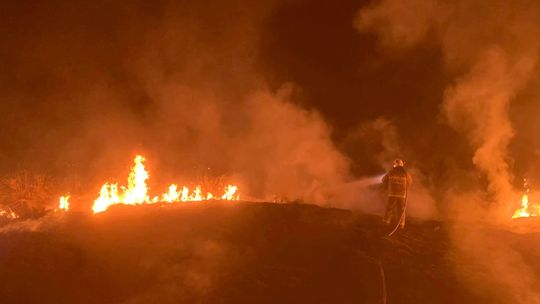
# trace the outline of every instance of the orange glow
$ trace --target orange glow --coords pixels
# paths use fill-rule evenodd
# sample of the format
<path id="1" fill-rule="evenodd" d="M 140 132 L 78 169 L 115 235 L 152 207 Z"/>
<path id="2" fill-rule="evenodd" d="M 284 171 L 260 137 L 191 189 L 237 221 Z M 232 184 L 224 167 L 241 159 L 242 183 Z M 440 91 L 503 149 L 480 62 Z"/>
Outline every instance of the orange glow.
<path id="1" fill-rule="evenodd" d="M 149 174 L 146 170 L 144 164 L 145 158 L 139 155 L 134 158 L 134 164 L 128 178 L 128 185 L 127 187 L 106 183 L 102 186 L 98 197 L 94 202 L 92 209 L 93 213 L 103 212 L 112 205 L 121 204 L 129 205 L 148 204 L 162 202 L 166 202 L 170 203 L 177 202 L 198 201 L 219 199 L 224 200 L 239 200 L 238 187 L 234 185 L 228 185 L 221 196 L 216 196 L 209 192 L 203 193 L 201 186 L 197 186 L 191 191 L 187 186 L 182 186 L 180 192 L 177 184 L 171 184 L 168 188 L 167 192 L 159 196 L 154 196 L 151 200 L 149 194 L 149 189 L 147 185 Z"/>
<path id="2" fill-rule="evenodd" d="M 238 190 L 237 186 L 232 185 L 228 185 L 225 189 L 225 192 L 220 199 L 229 200 L 239 199 L 239 195 L 237 194 L 237 190 Z"/>
<path id="3" fill-rule="evenodd" d="M 70 195 L 65 195 L 59 198 L 59 205 L 58 209 L 61 210 L 68 211 L 69 207 L 69 201 Z"/>
<path id="4" fill-rule="evenodd" d="M 3 209 L 5 208 L 0 208 L 0 217 L 4 217 L 10 219 L 14 219 L 18 218 L 18 214 L 17 216 L 10 208 Z"/>
<path id="5" fill-rule="evenodd" d="M 512 217 L 513 219 L 525 217 L 529 217 L 538 216 L 540 213 L 540 205 L 536 204 L 530 205 L 529 200 L 528 194 L 524 194 L 522 198 L 521 208 L 515 211 L 514 215 Z"/>
<path id="6" fill-rule="evenodd" d="M 177 185 L 175 184 L 171 184 L 169 187 L 169 191 L 165 194 L 163 195 L 162 200 L 162 201 L 167 202 L 175 202 L 179 200 L 180 196 L 180 195 L 177 191 Z"/>

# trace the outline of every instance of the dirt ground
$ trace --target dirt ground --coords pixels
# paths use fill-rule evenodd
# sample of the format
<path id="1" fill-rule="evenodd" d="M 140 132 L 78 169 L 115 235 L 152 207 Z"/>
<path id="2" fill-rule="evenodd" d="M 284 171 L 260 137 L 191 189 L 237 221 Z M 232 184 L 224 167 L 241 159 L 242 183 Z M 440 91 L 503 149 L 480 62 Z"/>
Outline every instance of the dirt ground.
<path id="1" fill-rule="evenodd" d="M 470 285 L 479 280 L 468 280 L 466 269 L 470 269 L 473 277 L 482 274 L 484 267 L 475 268 L 475 259 L 461 261 L 462 253 L 452 245 L 451 224 L 410 219 L 406 228 L 390 238 L 385 237 L 386 227 L 381 226 L 381 217 L 343 210 L 323 208 L 311 205 L 258 203 L 212 203 L 208 202 L 158 206 L 154 205 L 133 207 L 119 206 L 98 215 L 76 213 L 52 214 L 31 223 L 12 223 L 0 229 L 0 292 L 3 303 L 382 303 L 386 288 L 386 303 L 504 303 L 510 300 L 503 291 L 493 289 L 486 272 L 486 286 L 479 289 Z M 488 234 L 493 234 L 509 243 L 521 253 L 536 276 L 540 276 L 540 233 L 514 233 L 485 227 Z"/>

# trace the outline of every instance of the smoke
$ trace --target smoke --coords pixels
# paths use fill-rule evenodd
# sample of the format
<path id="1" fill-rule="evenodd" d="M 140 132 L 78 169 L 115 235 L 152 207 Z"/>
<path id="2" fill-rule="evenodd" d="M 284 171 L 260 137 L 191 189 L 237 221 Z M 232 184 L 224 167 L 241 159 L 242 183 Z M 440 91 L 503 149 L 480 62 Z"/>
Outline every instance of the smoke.
<path id="1" fill-rule="evenodd" d="M 540 15 L 540 4 L 529 1 L 438 1 L 434 0 L 418 1 L 383 0 L 360 11 L 355 22 L 356 28 L 362 31 L 375 31 L 384 46 L 397 49 L 410 48 L 420 44 L 435 45 L 440 48 L 448 73 L 455 78 L 445 89 L 441 113 L 450 126 L 464 135 L 474 151 L 472 161 L 479 173 L 486 177 L 488 186 L 475 192 L 457 193 L 449 191 L 446 199 L 459 212 L 458 216 L 463 219 L 486 218 L 485 201 L 491 202 L 487 220 L 501 219 L 508 220 L 518 201 L 513 189 L 512 160 L 508 150 L 514 131 L 509 114 L 511 103 L 519 92 L 526 87 L 536 68 L 538 62 L 540 26 L 538 22 Z M 508 298 L 517 303 L 532 303 L 538 301 L 538 294 L 532 287 L 537 279 L 517 252 L 508 245 L 493 246 L 495 242 L 474 225 L 470 234 L 454 231 L 457 251 L 484 269 L 492 269 L 496 271 L 489 283 L 510 288 Z"/>
<path id="2" fill-rule="evenodd" d="M 343 141 L 342 145 L 342 149 L 350 154 L 355 153 L 360 155 L 361 160 L 353 165 L 352 170 L 360 172 L 373 172 L 385 167 L 397 157 L 403 157 L 403 151 L 398 130 L 393 121 L 384 117 L 379 117 L 375 119 L 363 122 L 359 124 L 349 132 Z"/>
<path id="3" fill-rule="evenodd" d="M 460 75 L 447 87 L 442 106 L 442 113 L 449 125 L 466 136 L 474 151 L 473 163 L 488 180 L 488 194 L 499 206 L 501 212 L 510 212 L 509 202 L 513 199 L 511 163 L 508 153 L 508 146 L 514 134 L 509 115 L 510 103 L 521 89 L 525 87 L 536 66 L 538 54 L 538 42 L 530 37 L 537 37 L 540 32 L 540 28 L 537 23 L 539 11 L 539 7 L 526 1 L 510 3 L 502 1 L 458 1 L 451 4 L 440 1 L 409 1 L 405 2 L 388 0 L 361 10 L 355 24 L 360 31 L 371 30 L 378 32 L 384 45 L 396 48 L 409 48 L 421 42 L 431 43 L 436 42 L 440 47 L 448 69 L 450 73 Z"/>
<path id="4" fill-rule="evenodd" d="M 473 162 L 487 177 L 489 182 L 488 189 L 502 208 L 501 217 L 510 212 L 513 205 L 508 205 L 508 200 L 514 198 L 511 184 L 512 174 L 509 165 L 508 146 L 513 136 L 513 129 L 509 117 L 509 103 L 531 72 L 534 65 L 530 58 L 515 58 L 519 61 L 514 63 L 499 49 L 490 49 L 465 77 L 459 80 L 456 85 L 447 91 L 444 111 L 450 124 L 455 128 L 464 131 L 475 148 Z"/>
<path id="5" fill-rule="evenodd" d="M 481 230 L 474 226 L 456 225 L 451 231 L 450 237 L 455 247 L 450 250 L 450 255 L 457 259 L 455 265 L 459 278 L 468 283 L 473 292 L 485 298 L 493 297 L 490 302 L 505 303 L 540 303 L 540 294 L 537 288 L 539 280 L 533 266 L 527 258 L 527 253 L 518 250 L 516 244 L 501 231 L 490 231 L 486 229 Z M 529 246 L 526 250 L 532 250 Z"/>
<path id="6" fill-rule="evenodd" d="M 39 219 L 30 219 L 19 222 L 15 222 L 9 223 L 0 227 L 0 233 L 10 233 L 20 231 L 30 231 L 28 232 L 38 231 L 41 227 L 42 223 L 42 219 L 41 218 Z"/>
<path id="7" fill-rule="evenodd" d="M 285 86 L 277 94 L 257 93 L 248 100 L 247 109 L 248 131 L 238 144 L 239 149 L 245 152 L 235 158 L 236 166 L 244 170 L 247 179 L 257 186 L 259 193 L 272 193 L 288 200 L 305 200 L 309 202 L 322 203 L 327 199 L 321 191 L 326 187 L 330 187 L 343 183 L 348 174 L 348 162 L 332 143 L 327 125 L 316 112 L 301 109 L 289 103 L 285 102 L 290 95 L 292 88 Z"/>
<path id="8" fill-rule="evenodd" d="M 39 232 L 45 230 L 54 228 L 63 223 L 62 221 L 64 212 L 57 212 L 51 211 L 43 216 L 36 218 L 31 218 L 19 220 L 11 220 L 4 223 L 0 226 L 0 234 L 6 234 L 24 232 Z"/>
<path id="9" fill-rule="evenodd" d="M 351 181 L 333 189 L 334 195 L 330 201 L 331 205 L 355 209 L 360 209 L 365 212 L 380 214 L 384 213 L 384 203 L 377 204 L 374 202 L 384 202 L 387 198 L 381 182 L 385 172 L 391 169 L 392 162 L 396 158 L 402 158 L 406 160 L 406 166 L 414 181 L 409 190 L 407 204 L 408 215 L 422 219 L 432 219 L 437 216 L 437 208 L 429 187 L 429 179 L 416 166 L 416 160 L 413 153 L 403 145 L 403 137 L 399 129 L 393 121 L 384 117 L 379 117 L 373 120 L 362 122 L 349 132 L 343 142 L 341 147 L 347 154 L 356 153 L 359 161 L 352 164 L 351 169 L 355 173 L 360 172 L 373 174 L 373 176 L 364 177 Z"/>
<path id="10" fill-rule="evenodd" d="M 3 11 L 29 18 L 7 18 L 2 21 L 8 29 L 19 29 L 18 34 L 5 41 L 5 62 L 16 77 L 7 77 L 2 86 L 5 109 L 13 114 L 2 123 L 10 127 L 27 120 L 29 126 L 12 132 L 3 128 L 2 138 L 16 138 L 15 142 L 6 143 L 6 154 L 18 163 L 44 168 L 57 176 L 77 175 L 89 193 L 97 193 L 100 184 L 109 179 L 124 179 L 135 152 L 147 156 L 152 187 L 161 193 L 166 182 L 195 182 L 200 175 L 212 177 L 226 176 L 229 181 L 240 184 L 243 197 L 279 197 L 286 200 L 300 200 L 319 202 L 324 199 L 319 189 L 342 181 L 348 176 L 347 160 L 331 142 L 331 129 L 316 111 L 297 105 L 296 100 L 300 91 L 289 84 L 270 89 L 259 69 L 259 46 L 266 22 L 278 2 L 270 0 L 253 2 L 246 1 L 195 3 L 157 1 L 149 7 L 144 1 L 134 2 L 129 6 L 99 1 L 93 4 L 53 2 L 46 7 L 51 14 L 37 14 L 44 8 L 37 4 L 29 6 L 10 4 Z M 5 164 L 5 171 L 13 170 Z M 73 10 L 82 5 L 87 8 Z M 39 151 L 41 159 L 34 157 Z"/>

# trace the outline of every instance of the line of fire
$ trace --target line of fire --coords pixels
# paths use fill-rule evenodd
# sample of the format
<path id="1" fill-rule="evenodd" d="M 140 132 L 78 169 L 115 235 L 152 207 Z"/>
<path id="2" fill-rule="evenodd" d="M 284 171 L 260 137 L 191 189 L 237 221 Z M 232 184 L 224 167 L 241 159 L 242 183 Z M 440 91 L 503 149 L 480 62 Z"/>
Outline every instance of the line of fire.
<path id="1" fill-rule="evenodd" d="M 540 304 L 540 0 L 215 0 L 199 1 L 147 0 L 52 0 L 46 1 L 0 0 L 0 304 L 144 304 L 162 303 L 239 304 L 243 303 L 384 304 Z"/>
<path id="2" fill-rule="evenodd" d="M 210 192 L 203 192 L 200 185 L 191 190 L 187 186 L 182 186 L 180 190 L 177 184 L 172 184 L 168 186 L 168 191 L 162 195 L 150 197 L 147 182 L 149 178 L 149 174 L 146 170 L 144 164 L 145 158 L 137 154 L 134 160 L 134 164 L 129 175 L 127 186 L 119 186 L 115 182 L 114 184 L 104 183 L 100 190 L 99 196 L 94 202 L 92 209 L 93 214 L 106 211 L 110 206 L 120 204 L 129 205 L 152 204 L 165 202 L 169 203 L 182 202 L 197 202 L 215 200 L 239 200 L 240 196 L 236 185 L 227 185 L 219 195 L 215 195 Z M 60 196 L 59 201 L 58 210 L 68 211 L 70 194 Z"/>
<path id="3" fill-rule="evenodd" d="M 149 175 L 143 163 L 145 160 L 144 156 L 137 155 L 134 160 L 134 164 L 127 180 L 127 186 L 118 185 L 117 183 L 104 183 L 99 192 L 99 196 L 95 200 L 91 210 L 94 214 L 106 211 L 111 206 L 119 204 L 128 205 L 186 202 L 197 202 L 217 200 L 223 200 L 230 201 L 239 200 L 240 196 L 238 186 L 234 185 L 227 185 L 219 195 L 215 195 L 210 192 L 204 192 L 200 185 L 191 190 L 185 186 L 179 188 L 177 184 L 172 184 L 167 187 L 168 191 L 160 195 L 151 197 L 148 190 L 147 182 Z M 540 213 L 540 204 L 529 201 L 530 190 L 526 178 L 523 185 L 524 192 L 521 199 L 521 203 L 513 213 L 511 217 L 513 219 L 532 217 L 537 217 Z M 60 197 L 58 201 L 58 207 L 53 210 L 62 211 L 68 211 L 70 204 L 70 194 L 65 194 Z M 0 210 L 0 216 L 10 219 L 14 219 L 18 218 L 17 214 L 8 207 Z"/>

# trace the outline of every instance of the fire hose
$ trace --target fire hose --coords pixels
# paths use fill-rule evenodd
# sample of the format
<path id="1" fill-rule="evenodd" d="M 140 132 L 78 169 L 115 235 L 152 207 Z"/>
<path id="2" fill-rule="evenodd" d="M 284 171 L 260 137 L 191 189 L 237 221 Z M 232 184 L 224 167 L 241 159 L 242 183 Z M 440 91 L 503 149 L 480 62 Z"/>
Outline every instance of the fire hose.
<path id="1" fill-rule="evenodd" d="M 385 275 L 384 269 L 380 256 L 380 252 L 377 260 L 381 277 L 382 287 L 382 304 L 386 304 L 387 300 L 387 291 Z M 388 237 L 390 237 L 397 231 L 399 226 L 404 219 L 406 213 L 407 199 L 408 195 L 407 194 L 407 187 L 406 189 L 404 203 L 403 209 L 400 217 L 394 229 L 388 235 Z"/>
<path id="2" fill-rule="evenodd" d="M 384 269 L 381 257 L 380 249 L 379 248 L 377 258 L 368 257 L 368 259 L 377 264 L 379 269 L 381 279 L 382 291 L 381 289 L 382 297 L 382 303 L 385 304 L 387 303 L 387 291 L 386 278 Z M 394 228 L 386 237 L 390 237 L 398 230 L 399 226 L 404 219 L 405 218 L 407 201 L 408 195 L 408 190 L 409 189 L 405 188 L 405 196 L 403 209 L 396 225 Z"/>
<path id="3" fill-rule="evenodd" d="M 378 264 L 381 277 L 382 285 L 382 304 L 386 304 L 387 299 L 386 282 L 384 269 L 380 257 L 378 260 Z"/>
<path id="4" fill-rule="evenodd" d="M 407 200 L 407 193 L 406 191 L 405 196 L 404 203 L 402 212 L 400 217 L 395 227 L 388 235 L 388 237 L 392 236 L 398 229 L 402 221 L 404 220 L 406 212 Z"/>

